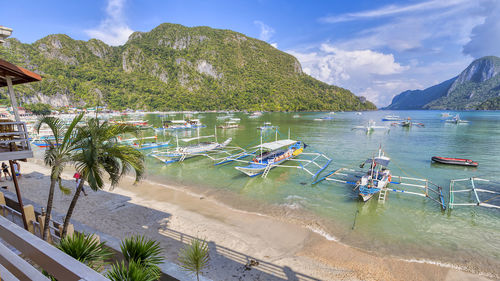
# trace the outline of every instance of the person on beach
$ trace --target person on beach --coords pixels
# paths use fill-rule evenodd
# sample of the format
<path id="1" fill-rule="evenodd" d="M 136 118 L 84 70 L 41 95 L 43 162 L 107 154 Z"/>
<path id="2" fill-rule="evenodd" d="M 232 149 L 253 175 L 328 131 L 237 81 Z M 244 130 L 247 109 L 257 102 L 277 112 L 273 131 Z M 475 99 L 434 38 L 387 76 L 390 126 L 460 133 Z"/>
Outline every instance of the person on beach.
<path id="1" fill-rule="evenodd" d="M 76 172 L 73 177 L 75 178 L 75 184 L 76 184 L 75 188 L 78 189 L 78 187 L 81 181 L 81 175 L 77 172 Z M 84 188 L 84 186 L 82 186 L 82 192 L 83 192 L 86 197 L 87 195 L 87 194 Z"/>
<path id="2" fill-rule="evenodd" d="M 20 164 L 15 160 L 16 161 L 13 161 L 14 172 L 17 177 L 21 178 L 20 168 Z"/>
<path id="3" fill-rule="evenodd" d="M 8 169 L 8 167 L 3 161 L 1 166 L 3 174 L 4 174 L 5 180 L 8 180 L 7 175 L 12 178 Z M 0 175 L 0 181 L 1 179 L 1 173 Z"/>

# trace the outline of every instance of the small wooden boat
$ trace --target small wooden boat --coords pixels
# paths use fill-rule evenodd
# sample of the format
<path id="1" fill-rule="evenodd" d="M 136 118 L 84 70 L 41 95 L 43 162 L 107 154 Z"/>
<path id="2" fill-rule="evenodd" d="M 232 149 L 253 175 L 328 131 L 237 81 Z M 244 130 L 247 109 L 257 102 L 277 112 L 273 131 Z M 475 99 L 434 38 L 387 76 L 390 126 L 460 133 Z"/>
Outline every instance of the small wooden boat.
<path id="1" fill-rule="evenodd" d="M 478 163 L 474 161 L 469 159 L 451 158 L 435 156 L 434 155 L 431 159 L 432 161 L 444 164 L 455 165 L 467 166 L 476 167 L 478 166 Z"/>

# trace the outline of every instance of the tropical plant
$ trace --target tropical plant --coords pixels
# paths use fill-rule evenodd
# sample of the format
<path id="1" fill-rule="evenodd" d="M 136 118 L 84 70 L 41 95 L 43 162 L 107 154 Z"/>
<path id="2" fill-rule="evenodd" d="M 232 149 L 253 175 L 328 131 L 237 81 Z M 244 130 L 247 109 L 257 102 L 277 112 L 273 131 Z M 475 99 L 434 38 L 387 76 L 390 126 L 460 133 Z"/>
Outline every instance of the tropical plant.
<path id="1" fill-rule="evenodd" d="M 130 262 L 134 262 L 141 265 L 146 266 L 156 266 L 162 263 L 164 259 L 161 255 L 162 251 L 159 242 L 152 240 L 147 239 L 143 236 L 133 236 L 122 240 L 120 247 L 125 260 L 130 263 Z"/>
<path id="2" fill-rule="evenodd" d="M 106 263 L 106 260 L 110 259 L 113 255 L 111 251 L 105 246 L 105 242 L 99 242 L 94 235 L 86 235 L 82 233 L 76 233 L 76 231 L 73 235 L 67 236 L 61 239 L 59 243 L 56 247 L 62 251 L 88 266 L 93 269 L 97 271 L 102 271 L 103 267 Z"/>
<path id="3" fill-rule="evenodd" d="M 66 235 L 68 226 L 81 191 L 85 182 L 87 182 L 91 189 L 95 191 L 102 189 L 104 185 L 104 180 L 103 175 L 107 174 L 111 183 L 111 187 L 115 186 L 125 174 L 132 170 L 135 172 L 135 181 L 137 182 L 142 178 L 144 171 L 144 155 L 136 149 L 130 146 L 123 144 L 118 141 L 118 136 L 124 134 L 133 133 L 137 130 L 134 126 L 113 124 L 106 121 L 101 122 L 96 118 L 87 119 L 85 126 L 79 127 L 77 135 L 75 137 L 78 149 L 72 158 L 75 164 L 77 170 L 81 176 L 81 180 L 71 202 L 64 220 L 62 238 Z"/>
<path id="4" fill-rule="evenodd" d="M 118 263 L 112 266 L 110 270 L 107 272 L 106 277 L 113 281 L 155 281 L 159 279 L 161 275 L 161 273 L 157 267 L 152 267 L 144 266 L 140 264 L 133 261 L 128 263 L 128 266 L 123 261 L 120 263 Z"/>
<path id="5" fill-rule="evenodd" d="M 48 138 L 45 140 L 48 145 L 48 149 L 45 150 L 44 159 L 45 164 L 51 167 L 49 194 L 47 202 L 42 239 L 46 240 L 49 233 L 49 226 L 53 202 L 53 198 L 55 186 L 59 181 L 59 187 L 64 190 L 60 183 L 60 176 L 64 169 L 65 165 L 72 161 L 72 153 L 76 150 L 76 145 L 72 138 L 77 124 L 83 117 L 83 113 L 74 118 L 69 127 L 64 132 L 65 128 L 64 122 L 61 119 L 53 117 L 44 117 L 40 119 L 35 126 L 36 131 L 39 132 L 42 125 L 46 125 L 51 129 L 54 139 Z"/>
<path id="6" fill-rule="evenodd" d="M 196 275 L 198 281 L 199 281 L 199 275 L 203 269 L 208 266 L 209 256 L 209 251 L 208 244 L 203 240 L 197 239 L 193 239 L 190 245 L 186 245 L 181 251 L 179 255 L 179 261 L 183 269 L 192 273 Z"/>
<path id="7" fill-rule="evenodd" d="M 161 276 L 161 271 L 158 266 L 158 265 L 162 263 L 164 259 L 161 255 L 162 251 L 159 242 L 145 238 L 144 236 L 134 236 L 122 240 L 120 247 L 125 260 L 126 264 L 124 262 L 115 264 L 108 273 L 107 277 L 112 280 L 120 281 L 127 280 L 158 280 Z"/>

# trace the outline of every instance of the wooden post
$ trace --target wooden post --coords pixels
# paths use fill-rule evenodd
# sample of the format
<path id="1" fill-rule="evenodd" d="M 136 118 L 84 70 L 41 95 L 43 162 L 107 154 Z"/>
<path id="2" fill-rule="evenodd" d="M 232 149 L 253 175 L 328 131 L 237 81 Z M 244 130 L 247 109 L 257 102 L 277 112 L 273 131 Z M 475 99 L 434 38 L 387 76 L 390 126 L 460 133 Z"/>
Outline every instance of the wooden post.
<path id="1" fill-rule="evenodd" d="M 0 205 L 6 206 L 6 203 L 5 198 L 3 192 L 0 192 Z M 6 214 L 4 208 L 1 208 L 0 211 L 0 215 L 4 216 L 5 218 Z"/>
<path id="2" fill-rule="evenodd" d="M 38 221 L 40 228 L 40 238 L 44 237 L 43 236 L 45 225 L 44 226 L 45 220 L 45 215 L 39 215 L 38 217 Z M 52 243 L 52 236 L 49 228 L 48 237 L 47 235 L 46 240 L 48 243 Z M 49 227 L 50 229 L 50 226 L 46 226 Z"/>
<path id="3" fill-rule="evenodd" d="M 28 227 L 28 231 L 29 231 L 33 234 L 35 234 L 35 230 L 34 227 L 33 222 L 36 221 L 34 209 L 35 208 L 31 205 L 27 205 L 25 206 L 24 207 L 24 211 L 26 218 L 27 225 Z"/>
<path id="4" fill-rule="evenodd" d="M 18 183 L 17 178 L 13 164 L 12 160 L 9 160 L 9 162 L 11 169 L 11 174 L 14 184 L 18 201 L 20 207 L 20 211 L 22 215 L 23 223 L 26 230 L 28 230 L 28 226 L 25 213 L 21 195 L 19 188 L 19 184 Z"/>
<path id="5" fill-rule="evenodd" d="M 13 88 L 12 81 L 10 76 L 5 76 L 8 87 L 10 99 L 13 110 L 15 116 L 16 122 L 21 122 L 18 111 L 18 106 L 17 101 Z"/>

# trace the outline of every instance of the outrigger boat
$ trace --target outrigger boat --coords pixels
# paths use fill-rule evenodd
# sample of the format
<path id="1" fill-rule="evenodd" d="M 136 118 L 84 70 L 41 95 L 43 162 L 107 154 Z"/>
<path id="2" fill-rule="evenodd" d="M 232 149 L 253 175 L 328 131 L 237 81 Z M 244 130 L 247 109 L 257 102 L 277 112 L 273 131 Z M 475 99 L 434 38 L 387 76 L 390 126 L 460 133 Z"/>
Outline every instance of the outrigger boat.
<path id="1" fill-rule="evenodd" d="M 262 131 L 273 129 L 277 129 L 277 127 L 272 125 L 270 122 L 266 122 L 263 124 L 264 125 L 257 128 Z"/>
<path id="2" fill-rule="evenodd" d="M 276 167 L 302 169 L 308 173 L 314 178 L 330 164 L 332 160 L 323 154 L 316 152 L 303 152 L 308 147 L 304 142 L 290 139 L 278 140 L 278 131 L 276 130 L 275 141 L 263 143 L 263 136 L 261 131 L 260 145 L 254 146 L 253 151 L 249 152 L 245 151 L 219 159 L 213 159 L 219 161 L 214 165 L 219 165 L 234 162 L 246 163 L 246 166 L 237 166 L 234 168 L 250 177 L 261 175 L 263 178 L 267 177 L 270 170 Z M 293 161 L 299 165 L 283 165 L 288 161 Z M 312 158 L 310 159 L 294 159 L 299 155 Z M 253 159 L 249 161 L 241 159 L 252 155 Z M 313 169 L 317 169 L 315 172 Z"/>
<path id="3" fill-rule="evenodd" d="M 237 122 L 233 121 L 228 121 L 223 125 L 218 126 L 219 128 L 224 129 L 229 129 L 238 128 L 239 126 L 239 124 Z"/>
<path id="4" fill-rule="evenodd" d="M 401 118 L 399 116 L 393 115 L 386 115 L 383 119 L 382 117 L 382 121 L 401 121 Z"/>
<path id="5" fill-rule="evenodd" d="M 111 123 L 119 125 L 127 125 L 134 126 L 140 129 L 148 129 L 152 127 L 148 125 L 148 121 L 140 120 L 130 120 L 124 121 L 118 120 L 115 120 L 111 121 Z"/>
<path id="6" fill-rule="evenodd" d="M 190 120 L 169 120 L 164 122 L 162 127 L 157 128 L 153 128 L 156 130 L 154 131 L 169 130 L 177 130 L 194 129 L 206 127 L 207 126 L 203 125 L 199 119 L 192 119 Z"/>
<path id="7" fill-rule="evenodd" d="M 372 120 L 370 120 L 366 126 L 356 126 L 351 129 L 352 130 L 362 130 L 366 132 L 367 134 L 372 132 L 375 130 L 379 129 L 383 129 L 389 131 L 390 129 L 384 126 L 376 126 L 374 121 Z"/>
<path id="8" fill-rule="evenodd" d="M 407 117 L 407 119 L 401 122 L 396 122 L 391 124 L 391 126 L 399 126 L 407 128 L 411 128 L 413 126 L 422 127 L 426 126 L 422 123 L 416 123 L 412 121 L 410 117 Z"/>
<path id="9" fill-rule="evenodd" d="M 207 156 L 211 158 L 210 155 L 212 153 L 217 153 L 221 150 L 228 146 L 228 145 L 232 140 L 232 138 L 227 138 L 224 142 L 220 143 L 217 141 L 216 128 L 215 131 L 215 135 L 201 136 L 190 138 L 179 139 L 176 134 L 176 147 L 165 151 L 154 151 L 148 155 L 166 164 L 177 162 L 181 162 L 187 159 L 198 156 Z M 194 141 L 199 141 L 203 139 L 207 139 L 210 138 L 214 138 L 214 141 L 205 141 L 194 144 L 182 146 L 179 145 L 179 141 L 187 143 Z"/>
<path id="10" fill-rule="evenodd" d="M 408 177 L 394 176 L 388 168 L 391 159 L 379 147 L 378 155 L 368 159 L 361 164 L 359 168 L 363 168 L 367 164 L 371 165 L 367 171 L 359 171 L 346 168 L 342 168 L 331 171 L 327 175 L 320 178 L 313 182 L 313 185 L 325 180 L 354 185 L 354 190 L 358 190 L 358 195 L 364 203 L 374 196 L 378 194 L 378 203 L 385 203 L 389 191 L 398 193 L 415 195 L 428 198 L 440 205 L 444 211 L 446 208 L 442 188 L 432 183 L 426 179 L 412 178 Z M 403 186 L 407 188 L 415 188 L 419 191 L 392 188 L 393 185 Z M 433 189 L 430 185 L 434 186 Z"/>
<path id="11" fill-rule="evenodd" d="M 469 123 L 469 121 L 460 119 L 460 118 L 459 114 L 457 114 L 451 119 L 445 120 L 446 123 L 461 124 L 465 124 Z"/>
<path id="12" fill-rule="evenodd" d="M 151 136 L 151 137 L 123 139 L 119 138 L 119 142 L 133 147 L 139 150 L 144 150 L 160 148 L 169 146 L 170 140 L 165 142 L 157 142 L 157 136 Z M 148 141 L 146 140 L 153 140 L 153 142 L 145 142 L 143 141 Z"/>

